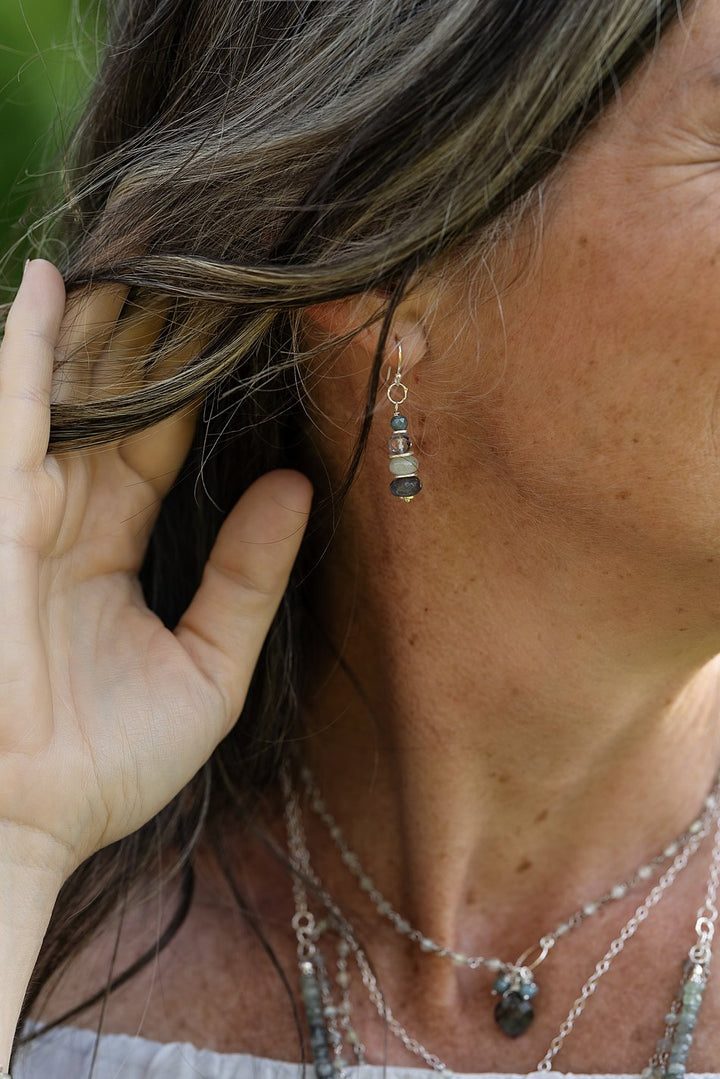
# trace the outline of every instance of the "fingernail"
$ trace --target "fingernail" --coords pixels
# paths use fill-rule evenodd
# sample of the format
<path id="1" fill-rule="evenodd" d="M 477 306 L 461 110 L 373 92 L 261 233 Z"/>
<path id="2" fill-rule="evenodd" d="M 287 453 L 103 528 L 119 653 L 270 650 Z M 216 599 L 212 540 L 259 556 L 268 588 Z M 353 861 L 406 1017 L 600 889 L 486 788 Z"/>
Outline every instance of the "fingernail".
<path id="1" fill-rule="evenodd" d="M 23 272 L 23 278 L 24 278 L 31 261 L 32 260 L 28 258 L 25 262 Z"/>

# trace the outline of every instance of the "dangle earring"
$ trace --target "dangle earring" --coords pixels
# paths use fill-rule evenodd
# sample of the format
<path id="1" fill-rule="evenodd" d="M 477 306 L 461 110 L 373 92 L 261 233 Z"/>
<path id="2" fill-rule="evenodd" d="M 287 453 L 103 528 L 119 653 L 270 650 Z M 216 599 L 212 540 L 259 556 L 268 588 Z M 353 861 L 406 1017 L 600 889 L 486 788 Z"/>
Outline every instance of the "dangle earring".
<path id="1" fill-rule="evenodd" d="M 417 475 L 418 461 L 412 450 L 412 443 L 408 431 L 408 421 L 406 416 L 400 413 L 400 405 L 404 404 L 408 396 L 408 388 L 402 381 L 402 368 L 403 360 L 401 343 L 397 340 L 398 360 L 397 370 L 387 390 L 387 398 L 394 408 L 394 413 L 390 421 L 392 432 L 388 445 L 390 456 L 389 468 L 394 478 L 390 484 L 390 491 L 395 496 L 409 503 L 422 489 L 422 483 Z"/>

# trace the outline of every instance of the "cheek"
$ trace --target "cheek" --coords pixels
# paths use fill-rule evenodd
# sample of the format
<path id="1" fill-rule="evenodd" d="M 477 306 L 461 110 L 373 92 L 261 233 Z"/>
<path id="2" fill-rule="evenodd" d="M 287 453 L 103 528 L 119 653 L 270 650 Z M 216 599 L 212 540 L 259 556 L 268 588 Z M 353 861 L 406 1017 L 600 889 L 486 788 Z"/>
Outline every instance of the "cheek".
<path id="1" fill-rule="evenodd" d="M 571 514 L 578 525 L 637 533 L 649 529 L 669 537 L 693 525 L 714 543 L 720 524 L 720 462 L 716 437 L 720 388 L 720 272 L 709 264 L 712 256 L 675 228 L 654 229 L 638 214 L 613 219 L 607 214 L 582 214 L 576 203 L 570 215 L 555 215 L 544 236 L 542 261 L 503 296 L 504 321 L 488 329 L 487 359 L 497 375 L 494 388 L 482 398 L 483 423 L 495 458 L 523 498 L 553 513 Z"/>

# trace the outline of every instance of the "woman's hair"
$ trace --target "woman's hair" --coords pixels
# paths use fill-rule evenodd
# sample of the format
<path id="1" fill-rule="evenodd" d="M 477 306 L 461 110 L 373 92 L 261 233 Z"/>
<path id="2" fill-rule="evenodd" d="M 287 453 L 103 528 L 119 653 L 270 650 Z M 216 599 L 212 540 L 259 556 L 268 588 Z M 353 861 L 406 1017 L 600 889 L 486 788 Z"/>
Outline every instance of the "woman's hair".
<path id="1" fill-rule="evenodd" d="M 431 270 L 486 249 L 596 118 L 680 11 L 678 0 L 132 0 L 108 0 L 106 39 L 99 73 L 64 164 L 65 203 L 52 239 L 36 230 L 37 246 L 59 262 L 71 292 L 81 295 L 107 282 L 128 287 L 121 324 L 160 315 L 162 327 L 144 356 L 127 357 L 126 385 L 143 387 L 95 401 L 55 407 L 51 446 L 62 452 L 116 439 L 202 401 L 195 444 L 154 530 L 141 578 L 149 604 L 170 626 L 175 624 L 198 584 L 205 561 L 224 516 L 253 478 L 277 466 L 315 468 L 309 446 L 301 312 L 309 305 L 375 289 L 383 328 L 367 391 L 367 408 L 343 487 L 332 492 L 316 467 L 320 490 L 305 549 L 267 639 L 242 716 L 207 768 L 166 810 L 137 834 L 88 860 L 62 891 L 27 1000 L 28 1009 L 45 983 L 157 861 L 186 865 L 184 911 L 190 894 L 189 857 L 203 821 L 229 787 L 247 814 L 255 796 L 274 779 L 291 739 L 297 739 L 304 675 L 314 662 L 301 631 L 312 615 L 312 565 L 330 539 L 332 518 L 361 458 L 370 426 L 382 355 L 394 310 L 409 288 Z"/>

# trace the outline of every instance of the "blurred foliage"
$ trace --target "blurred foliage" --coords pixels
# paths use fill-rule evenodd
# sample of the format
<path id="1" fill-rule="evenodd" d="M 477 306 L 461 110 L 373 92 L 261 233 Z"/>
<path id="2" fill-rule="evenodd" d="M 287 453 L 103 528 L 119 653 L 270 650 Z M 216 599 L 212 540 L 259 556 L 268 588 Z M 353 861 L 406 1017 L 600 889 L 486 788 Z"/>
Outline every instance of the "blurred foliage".
<path id="1" fill-rule="evenodd" d="M 58 188 L 57 174 L 60 149 L 72 125 L 75 111 L 73 107 L 87 83 L 92 44 L 86 29 L 81 35 L 79 16 L 86 4 L 77 0 L 0 0 L 0 257 L 22 236 L 24 231 Z M 17 280 L 19 268 L 26 254 L 22 244 L 4 268 L 3 284 Z"/>

